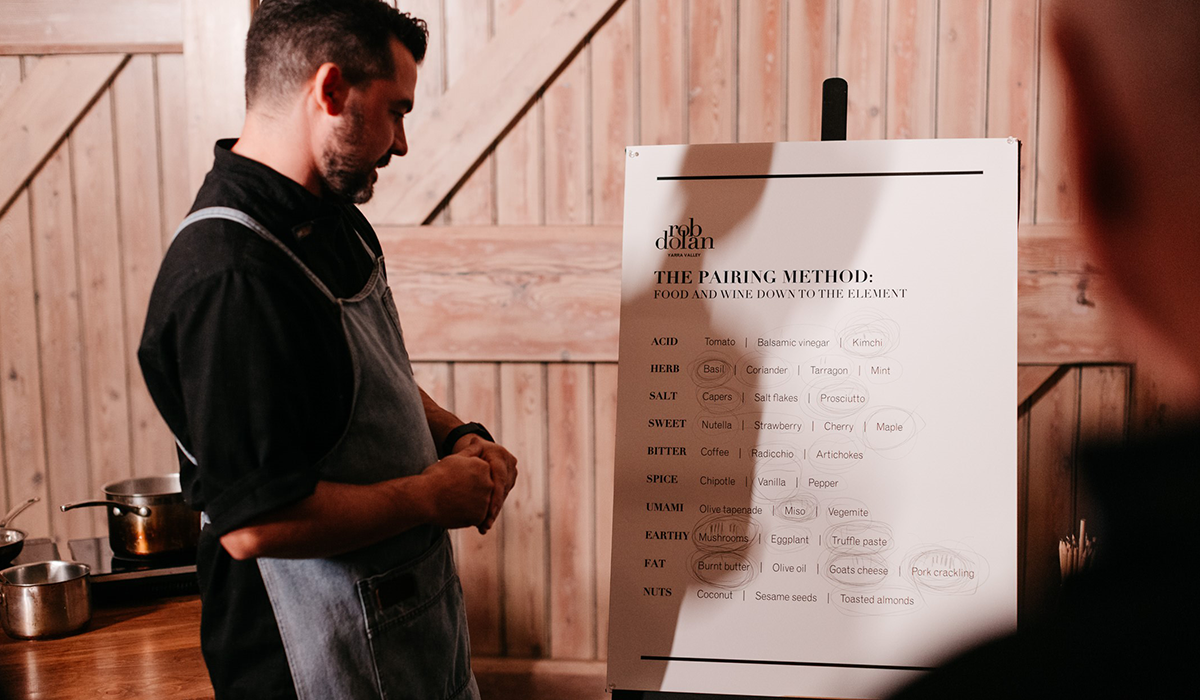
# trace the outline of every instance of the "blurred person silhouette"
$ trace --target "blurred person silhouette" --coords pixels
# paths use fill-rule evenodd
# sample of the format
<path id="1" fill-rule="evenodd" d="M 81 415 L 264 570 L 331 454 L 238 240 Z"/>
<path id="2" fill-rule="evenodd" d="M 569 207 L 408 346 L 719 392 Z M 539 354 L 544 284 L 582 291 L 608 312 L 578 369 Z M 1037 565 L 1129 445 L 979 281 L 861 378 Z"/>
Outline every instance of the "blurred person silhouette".
<path id="1" fill-rule="evenodd" d="M 1057 608 L 1011 635 L 971 650 L 898 693 L 897 698 L 1171 697 L 1196 684 L 1190 669 L 1196 653 L 1197 606 L 1188 598 L 1195 585 L 1188 533 L 1193 530 L 1193 508 L 1200 491 L 1198 475 L 1200 328 L 1194 317 L 1200 301 L 1200 133 L 1200 2 L 1189 0 L 1056 0 L 1049 29 L 1067 80 L 1071 168 L 1080 175 L 1084 235 L 1090 254 L 1122 296 L 1122 336 L 1138 344 L 1138 379 L 1150 374 L 1173 392 L 1171 421 L 1161 417 L 1131 444 L 1121 446 L 1122 434 L 1086 449 L 1084 469 L 1090 493 L 1101 511 L 1102 541 L 1096 566 L 1065 581 Z"/>

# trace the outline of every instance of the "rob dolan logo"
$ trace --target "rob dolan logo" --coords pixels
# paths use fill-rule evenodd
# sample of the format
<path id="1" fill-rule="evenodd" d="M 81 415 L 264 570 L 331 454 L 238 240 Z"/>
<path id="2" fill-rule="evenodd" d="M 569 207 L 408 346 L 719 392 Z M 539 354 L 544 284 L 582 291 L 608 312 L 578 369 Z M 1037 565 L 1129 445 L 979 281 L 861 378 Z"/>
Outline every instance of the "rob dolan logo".
<path id="1" fill-rule="evenodd" d="M 655 240 L 655 246 L 660 250 L 670 251 L 667 257 L 696 257 L 700 255 L 699 251 L 713 249 L 713 237 L 702 236 L 702 227 L 694 221 L 694 217 L 689 217 L 689 222 L 685 224 L 671 225 L 664 229 L 663 234 Z"/>

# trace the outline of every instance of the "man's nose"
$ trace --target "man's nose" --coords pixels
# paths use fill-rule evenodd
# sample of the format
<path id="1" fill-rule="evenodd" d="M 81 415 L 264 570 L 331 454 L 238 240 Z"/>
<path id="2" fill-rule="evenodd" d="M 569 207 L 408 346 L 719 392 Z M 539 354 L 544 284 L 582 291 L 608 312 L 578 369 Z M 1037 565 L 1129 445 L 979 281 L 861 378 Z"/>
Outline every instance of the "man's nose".
<path id="1" fill-rule="evenodd" d="M 392 146 L 390 150 L 390 154 L 397 156 L 404 156 L 407 152 L 407 144 L 405 130 L 402 122 L 394 129 L 394 137 Z"/>

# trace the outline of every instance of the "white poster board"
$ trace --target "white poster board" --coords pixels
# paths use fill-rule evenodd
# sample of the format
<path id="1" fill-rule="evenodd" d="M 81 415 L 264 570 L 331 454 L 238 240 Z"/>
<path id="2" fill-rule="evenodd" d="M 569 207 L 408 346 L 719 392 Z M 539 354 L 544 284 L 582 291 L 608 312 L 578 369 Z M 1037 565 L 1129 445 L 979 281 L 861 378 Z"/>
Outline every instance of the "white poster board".
<path id="1" fill-rule="evenodd" d="M 627 154 L 608 684 L 615 689 L 696 693 L 857 698 L 883 696 L 966 645 L 1015 628 L 1017 587 L 1016 360 L 1016 259 L 1018 148 L 1016 140 L 984 139 L 630 147 Z"/>

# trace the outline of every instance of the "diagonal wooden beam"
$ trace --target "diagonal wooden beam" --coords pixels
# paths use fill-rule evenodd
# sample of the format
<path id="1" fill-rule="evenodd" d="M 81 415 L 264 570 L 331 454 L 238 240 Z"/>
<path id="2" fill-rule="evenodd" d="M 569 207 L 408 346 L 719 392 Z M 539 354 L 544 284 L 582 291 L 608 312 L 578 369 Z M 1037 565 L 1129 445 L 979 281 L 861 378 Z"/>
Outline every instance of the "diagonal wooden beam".
<path id="1" fill-rule="evenodd" d="M 130 58 L 126 53 L 89 55 L 47 56 L 40 61 L 30 76 L 20 86 L 0 111 L 0 152 L 5 160 L 0 172 L 0 216 L 5 212 L 21 189 L 33 176 Z"/>
<path id="2" fill-rule="evenodd" d="M 1018 365 L 1018 381 L 1017 404 L 1019 406 L 1024 403 L 1045 384 L 1058 373 L 1061 365 L 1023 365 Z"/>
<path id="3" fill-rule="evenodd" d="M 375 223 L 398 225 L 423 224 L 505 130 L 520 115 L 594 31 L 619 7 L 623 0 L 529 0 L 482 51 L 475 64 L 430 108 L 417 104 L 408 133 L 410 153 L 380 172 L 376 200 L 364 207 L 364 212 Z"/>

